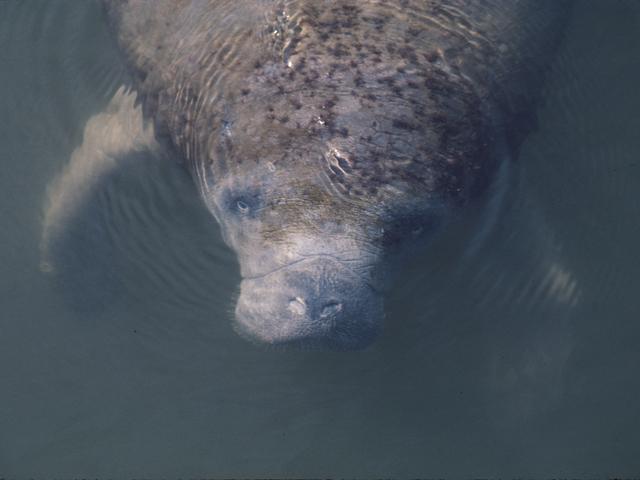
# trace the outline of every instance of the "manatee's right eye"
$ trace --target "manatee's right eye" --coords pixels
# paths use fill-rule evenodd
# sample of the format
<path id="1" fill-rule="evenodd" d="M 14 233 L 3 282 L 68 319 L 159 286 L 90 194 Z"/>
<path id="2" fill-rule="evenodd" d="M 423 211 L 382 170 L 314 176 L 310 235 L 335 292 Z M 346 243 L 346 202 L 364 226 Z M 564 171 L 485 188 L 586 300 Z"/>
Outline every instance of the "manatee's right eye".
<path id="1" fill-rule="evenodd" d="M 238 211 L 243 215 L 249 212 L 249 206 L 242 200 L 237 200 L 236 205 Z"/>
<path id="2" fill-rule="evenodd" d="M 247 190 L 245 189 L 230 189 L 223 193 L 222 204 L 227 212 L 244 217 L 251 217 L 261 210 L 262 200 L 260 192 L 256 189 Z"/>

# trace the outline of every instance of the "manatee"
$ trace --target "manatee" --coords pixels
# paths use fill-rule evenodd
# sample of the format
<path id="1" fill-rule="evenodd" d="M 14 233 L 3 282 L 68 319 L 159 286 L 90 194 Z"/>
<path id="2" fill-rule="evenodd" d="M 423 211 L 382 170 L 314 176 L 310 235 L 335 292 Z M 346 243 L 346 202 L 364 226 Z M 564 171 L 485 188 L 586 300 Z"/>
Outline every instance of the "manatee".
<path id="1" fill-rule="evenodd" d="M 569 1 L 497 0 L 333 0 L 218 0 L 214 1 L 104 1 L 104 14 L 130 73 L 135 103 L 154 132 L 152 142 L 185 163 L 208 210 L 218 220 L 225 242 L 237 253 L 242 279 L 235 312 L 237 330 L 251 340 L 277 346 L 342 350 L 364 348 L 380 334 L 384 316 L 384 293 L 394 282 L 394 274 L 411 254 L 428 243 L 453 218 L 470 206 L 485 204 L 502 167 L 517 158 L 522 141 L 535 125 L 535 107 L 540 97 L 542 80 L 561 36 L 570 6 Z"/>

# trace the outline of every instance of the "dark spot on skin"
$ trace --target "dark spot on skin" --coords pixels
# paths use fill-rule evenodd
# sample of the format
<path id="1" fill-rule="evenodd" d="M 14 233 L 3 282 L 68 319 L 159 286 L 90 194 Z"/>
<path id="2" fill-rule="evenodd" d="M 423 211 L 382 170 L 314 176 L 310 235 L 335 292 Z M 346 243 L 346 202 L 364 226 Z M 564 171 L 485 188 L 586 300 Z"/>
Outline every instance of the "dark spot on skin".
<path id="1" fill-rule="evenodd" d="M 451 87 L 447 85 L 447 83 L 441 80 L 436 77 L 429 77 L 425 79 L 424 84 L 429 90 L 430 95 L 433 99 L 435 95 L 439 95 L 446 96 L 452 91 Z"/>
<path id="2" fill-rule="evenodd" d="M 244 88 L 241 91 L 241 95 L 244 96 L 248 95 L 250 93 L 250 89 Z"/>
<path id="3" fill-rule="evenodd" d="M 363 20 L 367 21 L 373 24 L 376 31 L 382 31 L 383 28 L 387 21 L 387 19 L 383 17 L 363 17 Z"/>
<path id="4" fill-rule="evenodd" d="M 423 55 L 427 61 L 431 63 L 435 63 L 439 58 L 439 56 L 437 52 L 436 51 L 433 51 L 426 53 Z"/>
<path id="5" fill-rule="evenodd" d="M 386 76 L 388 77 L 384 77 L 377 79 L 377 81 L 378 83 L 385 84 L 391 87 L 392 86 L 395 84 L 395 78 L 391 76 Z"/>
<path id="6" fill-rule="evenodd" d="M 417 61 L 417 57 L 415 51 L 412 47 L 406 46 L 404 46 L 398 50 L 398 52 L 401 56 L 403 58 L 407 60 L 412 63 L 416 63 Z"/>
<path id="7" fill-rule="evenodd" d="M 350 63 L 349 63 L 352 68 L 357 68 L 358 64 L 355 60 L 351 60 Z"/>
<path id="8" fill-rule="evenodd" d="M 400 119 L 397 119 L 393 120 L 392 125 L 395 128 L 405 130 L 412 131 L 416 129 L 416 127 L 410 123 L 404 120 Z"/>
<path id="9" fill-rule="evenodd" d="M 258 69 L 262 67 L 262 63 L 258 60 L 256 60 L 254 64 L 254 69 Z"/>
<path id="10" fill-rule="evenodd" d="M 322 108 L 325 109 L 330 109 L 335 106 L 338 100 L 338 98 L 334 96 L 330 99 L 329 99 L 323 104 Z"/>
<path id="11" fill-rule="evenodd" d="M 306 65 L 306 58 L 302 57 L 295 65 L 294 68 L 296 71 L 300 72 L 304 70 Z"/>
<path id="12" fill-rule="evenodd" d="M 329 51 L 333 56 L 339 58 L 345 56 L 349 53 L 347 48 L 344 44 L 340 43 L 337 43 L 334 48 L 330 48 Z"/>

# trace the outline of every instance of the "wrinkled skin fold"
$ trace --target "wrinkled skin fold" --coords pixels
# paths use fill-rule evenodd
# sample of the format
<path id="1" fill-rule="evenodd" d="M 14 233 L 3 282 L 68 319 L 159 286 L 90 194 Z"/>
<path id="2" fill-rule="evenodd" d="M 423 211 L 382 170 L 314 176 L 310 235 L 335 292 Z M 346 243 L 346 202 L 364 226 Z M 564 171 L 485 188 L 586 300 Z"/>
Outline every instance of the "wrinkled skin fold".
<path id="1" fill-rule="evenodd" d="M 569 2 L 513 0 L 327 1 L 216 1 L 105 2 L 105 12 L 128 65 L 146 117 L 153 122 L 160 141 L 179 153 L 190 170 L 205 203 L 220 224 L 226 242 L 237 253 L 243 279 L 235 312 L 238 332 L 266 344 L 306 348 L 355 349 L 369 345 L 380 332 L 384 315 L 383 295 L 404 252 L 426 243 L 453 214 L 485 197 L 501 163 L 515 157 L 522 139 L 533 124 L 533 113 L 545 69 L 558 42 Z"/>

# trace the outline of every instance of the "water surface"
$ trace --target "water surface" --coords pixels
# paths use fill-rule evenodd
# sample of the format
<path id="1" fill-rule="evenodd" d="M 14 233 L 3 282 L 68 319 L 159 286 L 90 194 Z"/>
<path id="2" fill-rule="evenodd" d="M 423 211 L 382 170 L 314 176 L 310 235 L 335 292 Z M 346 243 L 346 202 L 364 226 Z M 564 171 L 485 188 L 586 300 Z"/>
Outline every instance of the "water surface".
<path id="1" fill-rule="evenodd" d="M 579 2 L 550 75 L 536 133 L 530 135 L 510 173 L 505 199 L 493 224 L 488 217 L 457 227 L 408 267 L 387 299 L 387 325 L 381 341 L 359 353 L 294 353 L 266 351 L 242 340 L 233 331 L 231 320 L 240 277 L 234 255 L 224 246 L 217 226 L 200 202 L 186 172 L 177 163 L 141 154 L 108 179 L 82 209 L 82 219 L 71 229 L 58 275 L 42 271 L 41 239 L 48 188 L 80 144 L 86 120 L 103 110 L 126 77 L 96 4 L 81 2 L 30 2 L 0 2 L 0 166 L 0 477 L 182 477 L 274 475 L 319 476 L 632 476 L 640 473 L 639 343 L 640 219 L 640 116 L 640 5 L 636 2 Z M 482 242 L 467 242 L 483 226 L 487 226 Z"/>

